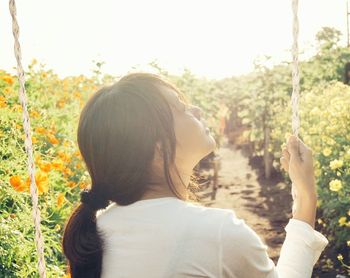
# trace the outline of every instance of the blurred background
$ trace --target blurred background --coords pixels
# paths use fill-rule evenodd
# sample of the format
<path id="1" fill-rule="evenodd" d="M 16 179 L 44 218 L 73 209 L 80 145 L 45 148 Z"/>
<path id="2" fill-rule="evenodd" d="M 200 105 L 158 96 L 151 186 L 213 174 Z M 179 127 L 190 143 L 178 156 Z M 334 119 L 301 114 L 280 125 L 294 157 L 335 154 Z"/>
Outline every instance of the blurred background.
<path id="1" fill-rule="evenodd" d="M 147 1 L 77 0 L 16 0 L 28 104 L 36 169 L 35 179 L 38 189 L 42 220 L 41 226 L 45 242 L 45 255 L 48 277 L 69 277 L 61 246 L 64 225 L 74 206 L 78 204 L 80 190 L 90 187 L 90 178 L 76 143 L 76 131 L 80 112 L 90 96 L 103 86 L 113 83 L 128 72 L 143 71 L 156 73 L 167 79 L 185 93 L 192 103 L 202 108 L 204 118 L 217 144 L 217 149 L 200 161 L 194 170 L 198 177 L 199 187 L 193 186 L 198 201 L 207 206 L 232 209 L 252 227 L 268 246 L 268 254 L 276 263 L 285 237 L 284 228 L 291 216 L 292 198 L 289 178 L 282 170 L 279 161 L 282 147 L 291 131 L 291 113 L 290 100 L 292 91 L 291 70 L 292 20 L 291 1 L 269 0 L 228 1 L 224 0 L 151 0 Z M 350 218 L 350 62 L 348 11 L 346 0 L 301 0 L 299 4 L 300 36 L 300 113 L 301 123 L 300 136 L 314 151 L 318 195 L 316 229 L 324 234 L 330 242 L 315 266 L 313 277 L 349 278 Z M 0 1 L 0 273 L 0 277 L 38 277 L 31 204 L 21 105 L 19 99 L 10 15 L 7 1 Z"/>

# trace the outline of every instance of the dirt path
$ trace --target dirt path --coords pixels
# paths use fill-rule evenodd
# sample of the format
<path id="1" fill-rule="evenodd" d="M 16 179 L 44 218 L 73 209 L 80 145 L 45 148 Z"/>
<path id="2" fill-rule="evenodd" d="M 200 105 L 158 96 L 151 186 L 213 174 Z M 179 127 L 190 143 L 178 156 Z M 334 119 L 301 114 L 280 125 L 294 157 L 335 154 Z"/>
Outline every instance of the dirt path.
<path id="1" fill-rule="evenodd" d="M 268 247 L 267 252 L 276 264 L 278 259 L 281 246 L 285 238 L 285 233 L 284 228 L 292 216 L 291 212 L 292 200 L 290 192 L 290 186 L 284 183 L 281 174 L 273 172 L 272 177 L 268 180 L 264 178 L 262 162 L 259 158 L 249 159 L 246 149 L 238 148 L 225 141 L 222 145 L 216 152 L 220 161 L 216 186 L 214 180 L 214 173 L 213 169 L 201 170 L 201 174 L 205 180 L 209 180 L 208 187 L 203 189 L 198 195 L 202 197 L 202 203 L 207 206 L 213 207 L 233 209 L 238 217 L 242 219 L 258 234 Z M 336 262 L 337 252 L 330 248 L 325 250 L 316 264 L 313 273 L 313 278 L 325 278 L 346 277 L 345 268 L 343 272 L 333 268 L 332 264 L 328 264 L 329 258 Z M 337 276 L 340 271 L 343 275 Z"/>
<path id="2" fill-rule="evenodd" d="M 268 252 L 270 256 L 276 263 L 278 258 L 280 248 L 285 236 L 284 228 L 288 221 L 291 215 L 291 199 L 288 186 L 280 180 L 283 180 L 276 175 L 267 181 L 263 177 L 259 161 L 249 161 L 245 154 L 244 150 L 238 149 L 230 144 L 225 142 L 217 152 L 220 158 L 220 164 L 218 174 L 218 182 L 217 191 L 210 185 L 203 193 L 203 203 L 207 206 L 233 209 L 238 217 L 244 219 L 248 225 L 256 231 L 256 232 L 268 246 Z"/>

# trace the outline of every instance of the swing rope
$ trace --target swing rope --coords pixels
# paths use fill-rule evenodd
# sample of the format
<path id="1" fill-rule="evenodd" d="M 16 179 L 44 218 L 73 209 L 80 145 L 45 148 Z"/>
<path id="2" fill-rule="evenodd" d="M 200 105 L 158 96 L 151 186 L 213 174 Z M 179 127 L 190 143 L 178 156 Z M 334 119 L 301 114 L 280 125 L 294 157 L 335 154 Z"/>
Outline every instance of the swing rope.
<path id="1" fill-rule="evenodd" d="M 292 116 L 292 131 L 295 136 L 298 136 L 300 127 L 299 106 L 300 84 L 299 61 L 298 56 L 299 52 L 298 43 L 299 28 L 298 9 L 298 0 L 292 0 L 293 23 L 293 27 L 292 31 L 293 35 L 292 54 L 292 89 L 293 87 L 291 100 Z M 294 216 L 296 209 L 296 204 L 295 200 L 296 200 L 297 191 L 295 186 L 292 182 L 291 193 L 293 201 L 292 212 Z"/>
<path id="2" fill-rule="evenodd" d="M 35 243 L 38 255 L 38 266 L 40 278 L 46 278 L 46 270 L 44 254 L 44 242 L 40 227 L 40 211 L 38 205 L 38 194 L 35 179 L 35 166 L 33 156 L 32 139 L 31 135 L 30 120 L 27 108 L 27 104 L 24 72 L 21 60 L 21 50 L 19 40 L 19 28 L 16 17 L 16 7 L 15 0 L 9 0 L 9 7 L 12 20 L 12 30 L 14 38 L 14 51 L 17 64 L 17 72 L 19 83 L 19 98 L 22 106 L 23 116 L 23 124 L 25 135 L 25 147 L 28 158 L 28 170 L 30 178 L 30 191 L 33 208 L 32 213 L 35 229 Z M 292 65 L 292 84 L 293 88 L 291 100 L 292 112 L 292 130 L 294 135 L 298 136 L 300 127 L 299 108 L 300 82 L 299 64 L 298 55 L 298 39 L 299 31 L 298 8 L 298 0 L 292 0 L 293 22 L 293 33 L 292 56 L 293 60 Z M 294 185 L 292 185 L 292 190 L 293 200 L 295 197 Z"/>
<path id="3" fill-rule="evenodd" d="M 43 238 L 40 227 L 40 211 L 38 205 L 38 197 L 37 186 L 35 180 L 35 166 L 33 158 L 33 153 L 30 124 L 30 119 L 28 113 L 27 106 L 24 71 L 22 66 L 21 57 L 21 50 L 19 40 L 19 28 L 16 17 L 16 9 L 15 0 L 9 0 L 9 6 L 10 12 L 12 19 L 12 30 L 14 38 L 14 50 L 15 56 L 17 63 L 17 72 L 19 84 L 19 98 L 22 106 L 23 116 L 23 126 L 25 134 L 25 146 L 26 152 L 28 156 L 28 168 L 30 179 L 30 193 L 32 201 L 33 210 L 32 211 L 32 215 L 35 227 L 35 243 L 38 255 L 38 265 L 40 278 L 46 278 L 46 271 L 44 253 L 44 245 Z"/>
<path id="4" fill-rule="evenodd" d="M 298 137 L 300 127 L 299 108 L 300 83 L 299 63 L 298 56 L 299 49 L 298 48 L 299 23 L 298 14 L 298 0 L 292 0 L 293 22 L 293 35 L 292 56 L 293 60 L 292 67 L 292 84 L 293 88 L 291 100 L 292 112 L 292 130 L 294 135 Z"/>

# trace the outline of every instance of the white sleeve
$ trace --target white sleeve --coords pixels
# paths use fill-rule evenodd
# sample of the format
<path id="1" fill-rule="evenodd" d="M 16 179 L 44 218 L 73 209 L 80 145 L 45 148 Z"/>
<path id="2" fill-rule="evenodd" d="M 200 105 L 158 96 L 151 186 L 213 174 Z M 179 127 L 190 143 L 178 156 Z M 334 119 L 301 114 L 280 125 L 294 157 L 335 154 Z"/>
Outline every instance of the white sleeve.
<path id="1" fill-rule="evenodd" d="M 281 277 L 293 277 L 297 278 L 302 277 L 311 277 L 312 273 L 313 267 L 319 258 L 322 252 L 328 243 L 328 241 L 326 237 L 314 229 L 307 223 L 296 219 L 290 219 L 289 222 L 285 228 L 286 232 L 286 238 L 282 246 L 280 253 L 280 257 L 277 264 L 278 273 L 281 273 Z"/>
<path id="2" fill-rule="evenodd" d="M 327 239 L 321 234 L 313 229 L 310 225 L 299 220 L 291 219 L 285 229 L 287 233 L 281 251 L 277 267 L 267 254 L 267 247 L 260 238 L 242 219 L 238 219 L 233 212 L 228 213 L 222 224 L 220 241 L 222 278 L 235 278 L 233 277 L 245 278 L 311 278 L 313 267 L 325 247 L 328 243 Z"/>

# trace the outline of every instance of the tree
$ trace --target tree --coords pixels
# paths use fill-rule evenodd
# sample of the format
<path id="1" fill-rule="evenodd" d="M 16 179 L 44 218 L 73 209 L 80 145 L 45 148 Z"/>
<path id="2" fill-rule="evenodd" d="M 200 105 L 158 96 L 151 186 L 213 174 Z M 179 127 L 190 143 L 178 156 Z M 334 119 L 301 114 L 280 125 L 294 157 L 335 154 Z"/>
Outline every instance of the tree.
<path id="1" fill-rule="evenodd" d="M 340 31 L 334 28 L 330 27 L 323 27 L 316 35 L 316 40 L 321 51 L 324 50 L 328 50 L 333 49 L 339 46 L 340 38 L 342 34 Z"/>

